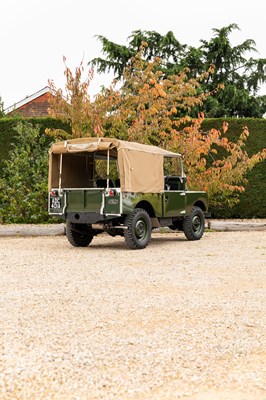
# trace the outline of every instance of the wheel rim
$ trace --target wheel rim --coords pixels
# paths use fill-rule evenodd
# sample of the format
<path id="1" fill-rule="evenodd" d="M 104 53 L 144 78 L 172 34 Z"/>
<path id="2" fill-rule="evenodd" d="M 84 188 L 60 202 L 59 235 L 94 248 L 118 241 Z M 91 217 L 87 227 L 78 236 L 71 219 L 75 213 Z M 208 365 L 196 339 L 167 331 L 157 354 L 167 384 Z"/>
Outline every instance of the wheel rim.
<path id="1" fill-rule="evenodd" d="M 199 233 L 201 231 L 202 227 L 202 223 L 201 219 L 199 215 L 195 215 L 192 220 L 192 228 L 194 233 Z"/>
<path id="2" fill-rule="evenodd" d="M 146 220 L 140 219 L 136 222 L 135 229 L 135 233 L 136 237 L 139 241 L 143 241 L 146 238 L 147 234 L 147 225 L 145 221 Z"/>

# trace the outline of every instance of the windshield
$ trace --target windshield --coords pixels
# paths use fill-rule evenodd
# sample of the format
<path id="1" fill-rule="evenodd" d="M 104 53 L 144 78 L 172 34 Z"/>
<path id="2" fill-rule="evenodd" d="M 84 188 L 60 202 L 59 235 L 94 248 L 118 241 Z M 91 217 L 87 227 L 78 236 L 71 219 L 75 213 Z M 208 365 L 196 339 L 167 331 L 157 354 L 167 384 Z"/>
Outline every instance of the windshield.
<path id="1" fill-rule="evenodd" d="M 164 160 L 164 175 L 167 176 L 178 176 L 183 177 L 184 175 L 183 170 L 182 161 L 181 157 L 165 157 Z"/>

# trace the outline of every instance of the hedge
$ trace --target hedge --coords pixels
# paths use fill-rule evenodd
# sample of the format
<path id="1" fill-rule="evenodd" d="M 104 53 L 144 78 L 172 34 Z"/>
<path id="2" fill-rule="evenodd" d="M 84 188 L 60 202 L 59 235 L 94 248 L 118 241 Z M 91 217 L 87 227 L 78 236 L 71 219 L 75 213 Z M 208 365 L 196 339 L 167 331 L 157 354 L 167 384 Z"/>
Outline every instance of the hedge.
<path id="1" fill-rule="evenodd" d="M 245 188 L 245 192 L 240 195 L 240 202 L 231 209 L 226 207 L 219 209 L 211 209 L 210 212 L 214 218 L 266 218 L 266 160 L 259 164 L 251 171 L 246 175 L 249 182 Z M 250 135 L 246 143 L 246 151 L 250 156 L 266 148 L 266 119 L 240 118 L 219 118 L 215 119 L 208 119 L 204 120 L 202 127 L 205 132 L 212 128 L 220 129 L 224 121 L 228 122 L 229 125 L 226 134 L 229 140 L 235 142 L 238 138 L 242 131 L 244 126 L 248 127 Z"/>
<path id="2" fill-rule="evenodd" d="M 210 209 L 213 218 L 266 218 L 266 160 L 255 167 L 247 176 L 249 182 L 244 193 L 240 195 L 240 203 L 231 209 L 226 207 L 217 209 Z M 228 122 L 229 126 L 226 136 L 232 141 L 236 141 L 242 131 L 244 126 L 248 127 L 250 134 L 246 147 L 248 154 L 251 155 L 260 151 L 266 147 L 266 119 L 238 118 L 221 118 L 217 119 L 206 119 L 203 123 L 202 128 L 205 132 L 212 128 L 220 129 L 224 121 Z M 19 121 L 27 121 L 35 125 L 39 125 L 43 134 L 46 128 L 62 129 L 70 132 L 69 125 L 53 118 L 31 118 L 25 119 L 18 117 L 13 118 L 0 118 L 0 138 L 1 142 L 0 151 L 0 165 L 2 160 L 8 158 L 8 153 L 14 140 L 15 133 L 14 129 Z M 47 144 L 53 140 L 49 137 L 47 137 Z"/>
<path id="3" fill-rule="evenodd" d="M 65 131 L 70 132 L 70 128 L 68 124 L 56 119 L 46 117 L 40 118 L 31 118 L 13 117 L 11 118 L 0 118 L 0 139 L 1 143 L 0 150 L 0 165 L 2 160 L 8 158 L 8 154 L 12 147 L 12 143 L 14 142 L 14 138 L 16 134 L 14 129 L 19 121 L 26 121 L 30 123 L 34 126 L 39 125 L 40 127 L 40 133 L 44 134 L 46 128 L 67 130 Z M 49 137 L 47 137 L 47 144 L 53 140 Z"/>

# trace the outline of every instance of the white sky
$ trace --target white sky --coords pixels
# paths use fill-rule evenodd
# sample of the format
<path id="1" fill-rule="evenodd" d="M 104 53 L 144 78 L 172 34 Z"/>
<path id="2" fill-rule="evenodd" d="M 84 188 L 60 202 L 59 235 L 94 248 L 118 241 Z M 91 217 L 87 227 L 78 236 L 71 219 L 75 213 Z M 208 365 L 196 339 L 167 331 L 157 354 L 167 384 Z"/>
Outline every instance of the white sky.
<path id="1" fill-rule="evenodd" d="M 250 2 L 239 0 L 191 0 L 187 1 L 173 0 L 91 0 L 0 0 L 0 35 L 1 41 L 0 80 L 0 94 L 6 108 L 41 89 L 47 85 L 49 78 L 54 80 L 57 87 L 65 88 L 63 56 L 67 57 L 67 64 L 73 69 L 78 65 L 83 57 L 86 66 L 88 60 L 101 55 L 101 46 L 94 35 L 103 35 L 117 43 L 126 44 L 126 40 L 133 30 L 154 30 L 164 35 L 171 30 L 179 41 L 183 44 L 198 46 L 200 39 L 210 40 L 213 36 L 212 28 L 220 28 L 236 22 L 241 30 L 233 32 L 230 38 L 232 45 L 240 44 L 247 39 L 254 39 L 259 53 L 255 57 L 266 57 L 266 0 L 254 0 Z M 109 84 L 111 80 L 110 76 L 100 75 L 95 75 L 94 82 L 91 87 L 91 94 L 96 94 L 101 84 Z"/>

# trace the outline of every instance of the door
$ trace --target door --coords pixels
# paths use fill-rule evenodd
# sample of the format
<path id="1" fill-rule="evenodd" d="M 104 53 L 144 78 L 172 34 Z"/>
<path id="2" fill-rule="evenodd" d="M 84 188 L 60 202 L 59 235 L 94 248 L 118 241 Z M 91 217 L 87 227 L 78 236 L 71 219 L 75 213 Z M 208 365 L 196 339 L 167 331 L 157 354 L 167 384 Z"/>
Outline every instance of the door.
<path id="1" fill-rule="evenodd" d="M 164 217 L 170 217 L 181 216 L 185 215 L 186 201 L 186 194 L 184 190 L 180 191 L 179 190 L 177 191 L 169 190 L 164 192 L 163 199 Z"/>

